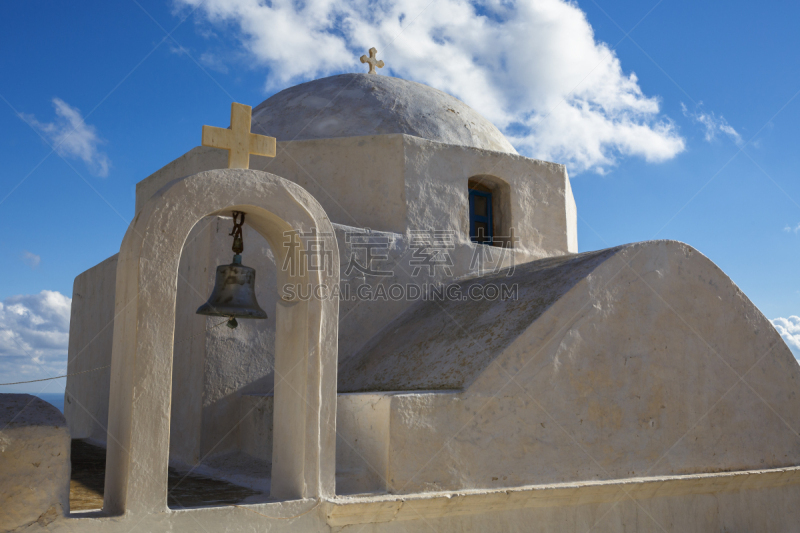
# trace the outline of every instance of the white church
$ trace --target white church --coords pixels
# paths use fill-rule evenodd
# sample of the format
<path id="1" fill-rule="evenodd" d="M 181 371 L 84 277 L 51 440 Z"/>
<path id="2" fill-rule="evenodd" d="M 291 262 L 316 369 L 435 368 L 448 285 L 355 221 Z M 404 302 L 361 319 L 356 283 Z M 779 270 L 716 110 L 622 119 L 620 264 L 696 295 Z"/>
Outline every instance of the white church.
<path id="1" fill-rule="evenodd" d="M 769 532 L 800 531 L 800 367 L 773 326 L 723 271 L 689 244 L 656 240 L 578 254 L 577 211 L 565 165 L 521 157 L 497 128 L 461 101 L 429 86 L 373 73 L 339 75 L 287 88 L 253 108 L 233 104 L 230 129 L 204 127 L 203 142 L 137 184 L 135 215 L 116 255 L 75 277 L 64 419 L 45 404 L 16 419 L 0 436 L 0 530 L 78 532 L 181 531 L 414 532 Z M 0 425 L 23 400 L 19 395 L 0 395 Z"/>

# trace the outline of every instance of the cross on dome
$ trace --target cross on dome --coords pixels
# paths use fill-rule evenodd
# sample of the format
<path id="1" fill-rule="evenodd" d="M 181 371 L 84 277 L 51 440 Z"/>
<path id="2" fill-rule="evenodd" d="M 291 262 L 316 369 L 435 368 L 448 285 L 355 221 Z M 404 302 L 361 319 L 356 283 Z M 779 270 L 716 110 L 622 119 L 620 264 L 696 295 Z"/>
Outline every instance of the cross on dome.
<path id="1" fill-rule="evenodd" d="M 376 60 L 377 49 L 373 47 L 369 49 L 369 57 L 362 55 L 359 60 L 363 63 L 369 63 L 369 74 L 377 74 L 376 68 L 383 68 L 385 63 L 381 60 Z"/>
<path id="2" fill-rule="evenodd" d="M 276 138 L 251 133 L 251 106 L 241 104 L 233 102 L 231 108 L 231 127 L 226 129 L 204 125 L 202 131 L 202 146 L 224 149 L 228 151 L 228 168 L 236 168 L 245 169 L 249 168 L 249 158 L 250 154 L 272 157 L 276 156 Z"/>

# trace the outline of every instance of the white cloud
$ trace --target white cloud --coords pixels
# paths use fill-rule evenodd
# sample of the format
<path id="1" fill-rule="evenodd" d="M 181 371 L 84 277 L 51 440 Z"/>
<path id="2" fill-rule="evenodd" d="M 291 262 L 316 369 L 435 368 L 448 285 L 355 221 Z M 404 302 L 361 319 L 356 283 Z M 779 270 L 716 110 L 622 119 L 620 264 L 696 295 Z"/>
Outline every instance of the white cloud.
<path id="1" fill-rule="evenodd" d="M 798 225 L 794 228 L 789 225 L 788 225 L 784 227 L 784 231 L 797 234 L 800 230 L 800 223 L 798 223 Z"/>
<path id="2" fill-rule="evenodd" d="M 671 121 L 659 114 L 659 99 L 642 94 L 636 75 L 624 73 L 619 60 L 609 46 L 595 40 L 592 27 L 575 3 L 562 0 L 517 1 L 485 0 L 384 0 L 378 4 L 364 0 L 307 0 L 299 3 L 291 0 L 175 0 L 178 5 L 195 7 L 216 27 L 234 27 L 243 47 L 261 64 L 271 69 L 266 88 L 274 90 L 299 81 L 340 72 L 364 72 L 358 58 L 374 45 L 394 75 L 419 81 L 456 95 L 502 129 L 522 154 L 569 164 L 571 172 L 591 169 L 603 172 L 621 156 L 638 156 L 652 162 L 666 161 L 682 151 L 685 145 Z"/>
<path id="3" fill-rule="evenodd" d="M 40 294 L 11 296 L 0 303 L 0 382 L 11 382 L 36 379 L 64 374 L 66 369 L 71 299 L 56 291 L 43 290 Z M 4 388 L 1 392 L 7 392 Z"/>
<path id="4" fill-rule="evenodd" d="M 38 255 L 28 251 L 24 251 L 22 258 L 25 263 L 29 265 L 32 269 L 38 267 L 41 261 L 41 257 Z"/>
<path id="5" fill-rule="evenodd" d="M 718 117 L 712 112 L 705 112 L 701 110 L 702 102 L 699 102 L 697 112 L 690 112 L 684 103 L 681 103 L 682 110 L 684 115 L 705 128 L 705 140 L 709 142 L 713 141 L 719 133 L 729 136 L 739 147 L 744 143 L 740 135 L 727 121 L 722 115 Z"/>
<path id="6" fill-rule="evenodd" d="M 171 41 L 168 45 L 169 47 L 169 51 L 174 54 L 177 55 L 181 56 L 185 54 L 188 54 L 188 50 L 182 46 L 174 44 Z"/>
<path id="7" fill-rule="evenodd" d="M 98 135 L 95 127 L 85 123 L 79 110 L 71 106 L 59 98 L 54 98 L 52 102 L 56 112 L 56 118 L 54 122 L 48 123 L 39 122 L 33 115 L 20 114 L 21 118 L 41 132 L 53 145 L 57 153 L 64 157 L 72 157 L 82 159 L 93 173 L 102 177 L 107 177 L 110 165 L 110 161 L 105 153 L 101 152 L 98 147 L 103 142 Z"/>
<path id="8" fill-rule="evenodd" d="M 209 52 L 206 52 L 200 55 L 199 62 L 206 67 L 218 72 L 224 73 L 228 73 L 228 67 L 224 61 L 220 58 L 214 54 Z"/>
<path id="9" fill-rule="evenodd" d="M 800 360 L 800 317 L 796 316 L 791 316 L 788 318 L 777 318 L 771 321 L 780 335 L 784 339 L 796 358 Z"/>

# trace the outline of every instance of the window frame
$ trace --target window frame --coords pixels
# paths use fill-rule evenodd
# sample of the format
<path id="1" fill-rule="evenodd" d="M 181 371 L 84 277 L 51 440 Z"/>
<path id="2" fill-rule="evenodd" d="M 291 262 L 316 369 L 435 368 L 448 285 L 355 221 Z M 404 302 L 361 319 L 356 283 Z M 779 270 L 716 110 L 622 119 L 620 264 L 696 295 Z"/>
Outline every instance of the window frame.
<path id="1" fill-rule="evenodd" d="M 475 243 L 493 245 L 493 211 L 492 200 L 493 194 L 490 192 L 485 192 L 470 188 L 469 190 L 469 212 L 470 240 Z M 475 208 L 474 204 L 476 195 L 487 199 L 487 215 L 483 216 L 475 214 Z M 487 224 L 488 230 L 485 241 L 481 242 L 477 241 L 477 233 L 476 222 Z"/>

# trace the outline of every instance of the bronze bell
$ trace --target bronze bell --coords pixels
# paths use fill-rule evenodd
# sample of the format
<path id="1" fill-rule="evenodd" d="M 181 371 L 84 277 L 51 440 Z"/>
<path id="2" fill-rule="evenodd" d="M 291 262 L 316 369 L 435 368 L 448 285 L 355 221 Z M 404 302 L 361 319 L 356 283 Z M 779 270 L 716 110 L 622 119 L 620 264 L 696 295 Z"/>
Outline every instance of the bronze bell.
<path id="1" fill-rule="evenodd" d="M 267 319 L 267 314 L 258 304 L 255 293 L 255 269 L 242 265 L 240 252 L 242 251 L 241 228 L 244 221 L 244 214 L 241 212 L 241 222 L 236 223 L 238 213 L 234 212 L 234 230 L 231 234 L 235 235 L 233 248 L 236 253 L 231 264 L 218 266 L 216 272 L 215 286 L 207 302 L 198 308 L 197 314 L 212 316 L 220 316 L 229 317 L 228 327 L 233 328 L 237 327 L 236 317 L 242 318 Z"/>

